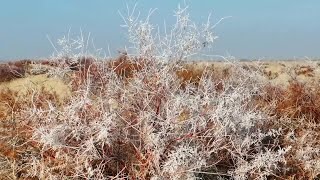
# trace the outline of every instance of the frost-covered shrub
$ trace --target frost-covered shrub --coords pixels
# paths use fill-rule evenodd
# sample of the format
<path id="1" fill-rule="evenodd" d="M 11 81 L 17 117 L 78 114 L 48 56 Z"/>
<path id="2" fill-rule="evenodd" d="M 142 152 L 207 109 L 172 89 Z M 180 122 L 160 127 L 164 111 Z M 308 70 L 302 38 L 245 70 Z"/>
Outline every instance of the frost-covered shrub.
<path id="1" fill-rule="evenodd" d="M 123 15 L 120 11 L 120 14 L 123 19 L 124 23 L 123 27 L 127 28 L 129 41 L 132 45 L 133 52 L 135 55 L 149 59 L 156 58 L 159 60 L 167 62 L 185 60 L 189 57 L 196 54 L 202 49 L 210 47 L 217 37 L 213 31 L 215 26 L 211 22 L 211 15 L 208 16 L 208 21 L 202 24 L 197 24 L 191 20 L 188 10 L 189 6 L 181 7 L 180 4 L 174 14 L 176 21 L 170 30 L 164 27 L 164 32 L 160 31 L 158 26 L 151 24 L 150 21 L 151 16 L 156 9 L 150 10 L 149 13 L 145 19 L 140 18 L 140 12 L 136 13 L 136 6 L 131 10 L 127 7 L 127 14 Z"/>
<path id="2" fill-rule="evenodd" d="M 32 95 L 31 106 L 25 106 L 17 118 L 22 122 L 27 118 L 32 134 L 29 140 L 37 153 L 30 152 L 23 159 L 23 163 L 19 164 L 24 171 L 19 172 L 21 178 L 33 177 L 43 179 L 194 179 L 207 176 L 211 178 L 256 179 L 265 179 L 278 177 L 279 171 L 286 163 L 286 157 L 290 150 L 290 146 L 283 146 L 278 138 L 284 134 L 282 129 L 272 124 L 275 119 L 266 109 L 260 109 L 257 103 L 265 84 L 265 79 L 255 71 L 240 66 L 235 62 L 231 63 L 228 78 L 216 79 L 210 70 L 203 70 L 197 82 L 188 81 L 182 82 L 177 72 L 184 69 L 180 62 L 213 42 L 216 37 L 212 31 L 214 27 L 210 23 L 210 19 L 202 26 L 197 26 L 190 19 L 187 9 L 179 7 L 175 14 L 177 21 L 173 28 L 163 36 L 153 32 L 156 26 L 149 24 L 151 12 L 143 22 L 134 16 L 134 12 L 128 11 L 128 17 L 123 16 L 129 39 L 136 51 L 132 54 L 124 54 L 114 62 L 89 61 L 88 68 L 71 71 L 69 61 L 79 63 L 83 54 L 83 39 L 72 40 L 68 37 L 61 39 L 59 43 L 63 50 L 57 57 L 60 63 L 52 74 L 69 74 L 72 88 L 72 96 L 64 103 L 58 104 L 48 98 L 40 98 L 41 104 L 37 106 Z M 309 159 L 311 155 L 301 152 L 299 158 L 308 160 L 310 165 L 317 164 Z M 317 153 L 317 151 L 305 148 L 308 152 Z M 73 55 L 72 49 L 81 50 Z"/>

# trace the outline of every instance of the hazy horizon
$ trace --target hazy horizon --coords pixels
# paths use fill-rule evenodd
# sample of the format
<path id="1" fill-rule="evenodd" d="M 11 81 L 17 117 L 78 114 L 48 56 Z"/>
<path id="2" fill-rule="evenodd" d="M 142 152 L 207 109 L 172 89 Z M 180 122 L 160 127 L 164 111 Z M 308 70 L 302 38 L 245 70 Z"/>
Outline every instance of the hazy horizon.
<path id="1" fill-rule="evenodd" d="M 0 8 L 0 60 L 5 60 L 29 58 L 40 58 L 50 56 L 54 50 L 48 40 L 47 35 L 54 41 L 67 33 L 70 27 L 73 34 L 78 34 L 80 27 L 86 35 L 89 31 L 97 48 L 101 48 L 106 51 L 109 44 L 112 55 L 128 44 L 126 38 L 126 30 L 120 27 L 123 22 L 117 11 L 126 11 L 126 3 L 132 5 L 137 2 L 137 9 L 145 16 L 150 8 L 157 8 L 150 21 L 162 27 L 164 20 L 169 24 L 174 22 L 173 12 L 179 3 L 184 1 L 146 0 L 94 0 L 90 1 L 80 0 L 34 0 L 30 1 L 2 0 Z M 219 38 L 208 53 L 214 55 L 230 55 L 240 59 L 257 59 L 262 58 L 271 59 L 284 59 L 308 57 L 315 58 L 320 58 L 320 10 L 320 1 L 312 0 L 306 1 L 288 0 L 276 1 L 278 0 L 260 1 L 249 0 L 245 1 L 228 1 L 206 0 L 201 1 L 189 0 L 191 18 L 197 22 L 206 21 L 208 13 L 212 13 L 212 20 L 213 24 L 225 16 L 233 16 L 222 22 L 216 27 L 215 31 Z"/>

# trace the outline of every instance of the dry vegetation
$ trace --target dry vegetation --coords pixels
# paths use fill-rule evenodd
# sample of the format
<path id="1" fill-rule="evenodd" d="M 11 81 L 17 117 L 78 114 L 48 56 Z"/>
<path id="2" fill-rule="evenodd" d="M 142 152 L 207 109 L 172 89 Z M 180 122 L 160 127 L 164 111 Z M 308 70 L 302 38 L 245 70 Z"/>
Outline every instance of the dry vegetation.
<path id="1" fill-rule="evenodd" d="M 144 19 L 139 19 L 139 13 L 132 12 L 128 9 L 127 15 L 120 14 L 124 21 L 123 27 L 128 28 L 128 38 L 135 52 L 131 54 L 124 53 L 117 58 L 107 60 L 98 56 L 89 56 L 85 48 L 88 41 L 81 37 L 73 39 L 69 35 L 58 40 L 58 47 L 62 47 L 52 59 L 40 61 L 20 61 L 0 65 L 0 179 L 150 179 L 154 180 L 167 179 L 236 179 L 320 179 L 320 95 L 319 88 L 320 72 L 317 62 L 239 62 L 235 61 L 215 62 L 193 62 L 184 61 L 198 51 L 212 44 L 217 37 L 212 32 L 215 25 L 211 24 L 209 15 L 208 21 L 201 25 L 196 25 L 189 19 L 188 8 L 179 6 L 175 14 L 176 22 L 170 31 L 166 29 L 164 35 L 152 32 L 157 28 L 149 23 L 149 18 L 153 11 Z"/>
<path id="2" fill-rule="evenodd" d="M 320 159 L 319 144 L 320 94 L 318 85 L 292 78 L 283 86 L 275 85 L 264 71 L 258 71 L 260 63 L 252 63 L 249 69 L 247 65 L 215 63 L 199 63 L 169 64 L 161 65 L 145 60 L 122 55 L 118 59 L 110 61 L 98 61 L 93 58 L 79 59 L 77 64 L 65 64 L 73 69 L 65 77 L 59 77 L 66 85 L 72 93 L 61 101 L 59 95 L 47 86 L 54 86 L 60 83 L 56 77 L 51 77 L 49 71 L 43 71 L 44 75 L 35 75 L 29 74 L 24 78 L 2 83 L 0 95 L 1 107 L 1 137 L 0 144 L 1 168 L 0 173 L 2 178 L 7 179 L 19 178 L 23 179 L 88 178 L 114 178 L 149 179 L 153 176 L 183 179 L 195 177 L 206 179 L 222 178 L 227 179 L 259 179 L 263 178 L 280 179 L 319 179 Z M 53 82 L 36 86 L 15 86 L 11 84 L 22 84 L 26 78 L 34 84 L 39 76 Z M 252 69 L 257 72 L 247 80 L 237 77 L 252 74 Z M 37 61 L 28 65 L 33 67 L 37 64 L 48 64 L 48 62 Z M 245 89 L 234 89 L 234 85 L 240 85 Z M 253 133 L 248 136 L 242 131 L 247 131 Z M 178 98 L 185 98 L 184 102 L 179 102 Z M 164 74 L 164 68 L 171 68 Z M 21 96 L 21 87 L 25 89 Z M 56 60 L 50 63 L 55 64 Z"/>

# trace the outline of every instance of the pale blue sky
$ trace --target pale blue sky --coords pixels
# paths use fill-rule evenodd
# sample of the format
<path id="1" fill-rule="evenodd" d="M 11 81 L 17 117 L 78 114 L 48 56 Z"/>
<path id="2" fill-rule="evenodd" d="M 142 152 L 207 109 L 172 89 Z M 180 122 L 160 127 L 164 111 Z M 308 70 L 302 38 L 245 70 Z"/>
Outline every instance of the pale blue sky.
<path id="1" fill-rule="evenodd" d="M 73 32 L 77 33 L 81 27 L 85 33 L 90 31 L 97 47 L 106 49 L 109 43 L 112 53 L 126 45 L 125 30 L 120 27 L 122 21 L 117 11 L 125 11 L 126 3 L 133 4 L 138 1 L 138 9 L 143 13 L 147 13 L 150 8 L 159 8 L 150 20 L 156 24 L 162 24 L 165 19 L 169 23 L 174 21 L 172 15 L 174 10 L 181 1 L 177 0 L 55 0 L 0 0 L 0 60 L 49 57 L 52 53 L 53 49 L 46 37 L 47 33 L 53 39 L 59 38 L 66 33 L 71 26 Z M 219 37 L 210 53 L 217 55 L 230 55 L 240 58 L 270 58 L 313 57 L 320 57 L 320 0 L 315 0 L 237 0 L 188 0 L 193 19 L 197 21 L 206 20 L 208 13 L 212 12 L 214 22 L 225 16 L 233 16 L 217 26 L 216 33 Z"/>

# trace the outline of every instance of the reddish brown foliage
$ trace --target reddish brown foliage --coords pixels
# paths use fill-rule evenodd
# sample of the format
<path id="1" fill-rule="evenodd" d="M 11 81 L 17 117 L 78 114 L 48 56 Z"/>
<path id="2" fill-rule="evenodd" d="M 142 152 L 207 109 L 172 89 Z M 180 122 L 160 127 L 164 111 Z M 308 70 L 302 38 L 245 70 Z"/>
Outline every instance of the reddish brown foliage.
<path id="1" fill-rule="evenodd" d="M 279 118 L 282 117 L 287 116 L 293 119 L 299 119 L 304 118 L 309 121 L 314 121 L 318 123 L 320 122 L 320 93 L 319 88 L 315 88 L 307 87 L 307 85 L 301 83 L 296 81 L 292 81 L 286 89 L 282 89 L 279 87 L 274 87 L 270 86 L 265 88 L 266 92 L 264 98 L 265 105 L 268 105 L 268 103 L 275 102 L 276 107 L 274 112 Z"/>
<path id="2" fill-rule="evenodd" d="M 28 59 L 23 59 L 25 60 L 21 60 L 9 62 L 8 61 L 8 65 L 13 65 L 19 67 L 24 67 L 32 63 L 33 63 L 33 61 Z"/>
<path id="3" fill-rule="evenodd" d="M 3 119 L 3 120 L 7 118 L 9 115 L 10 114 L 17 111 L 20 107 L 21 104 L 17 103 L 16 96 L 17 98 L 17 92 L 12 91 L 8 89 L 2 89 L 0 92 L 0 120 Z"/>
<path id="4" fill-rule="evenodd" d="M 297 158 L 300 151 L 309 147 L 319 149 L 320 133 L 319 125 L 320 121 L 320 96 L 319 85 L 309 85 L 295 81 L 291 81 L 288 87 L 283 88 L 272 86 L 266 86 L 263 101 L 260 101 L 261 108 L 267 108 L 271 115 L 275 115 L 276 119 L 268 128 L 283 129 L 283 135 L 279 137 L 278 136 L 281 147 L 291 147 L 291 149 L 286 156 L 286 164 L 281 164 L 279 171 L 277 175 L 285 179 L 311 179 L 315 177 L 314 172 L 306 167 L 306 162 Z M 320 156 L 314 153 L 311 160 L 320 160 Z M 274 103 L 274 107 L 271 107 L 270 103 Z M 311 154 L 313 152 L 309 150 Z"/>
<path id="5" fill-rule="evenodd" d="M 182 85 L 183 86 L 184 86 L 189 83 L 195 83 L 193 84 L 198 85 L 204 71 L 202 70 L 196 70 L 192 68 L 188 67 L 187 68 L 179 70 L 176 71 L 176 74 L 181 81 Z"/>
<path id="6" fill-rule="evenodd" d="M 0 64 L 0 82 L 4 82 L 13 80 L 14 79 L 20 78 L 24 76 L 26 71 L 24 66 L 20 66 L 5 64 Z"/>
<path id="7" fill-rule="evenodd" d="M 48 109 L 48 101 L 52 102 L 54 106 L 57 106 L 57 98 L 55 94 L 48 92 L 43 88 L 35 94 L 33 91 L 28 91 L 26 96 L 19 96 L 17 92 L 8 89 L 0 91 L 0 138 L 0 157 L 6 157 L 8 163 L 12 163 L 16 162 L 23 163 L 23 159 L 29 156 L 38 156 L 41 149 L 41 145 L 30 140 L 32 136 L 34 126 L 31 118 L 22 116 L 21 111 L 33 105 L 41 109 Z M 19 169 L 13 174 L 17 177 L 19 177 L 23 174 L 27 173 L 27 169 Z M 42 158 L 47 159 L 47 156 L 43 156 Z M 24 164 L 19 164 L 22 166 Z M 46 162 L 50 162 L 49 160 Z"/>
<path id="8" fill-rule="evenodd" d="M 28 67 L 32 62 L 31 60 L 20 60 L 18 61 L 14 61 L 3 64 L 0 64 L 0 82 L 4 82 L 9 81 L 14 79 L 23 77 L 25 76 L 26 70 Z"/>
<path id="9" fill-rule="evenodd" d="M 112 61 L 109 66 L 119 77 L 130 78 L 131 78 L 134 76 L 134 72 L 142 70 L 142 69 L 144 66 L 144 62 L 142 59 L 138 59 L 134 61 L 132 61 L 126 54 L 122 54 L 124 55 L 119 56 L 116 60 Z"/>
<path id="10" fill-rule="evenodd" d="M 213 69 L 206 69 L 204 68 L 200 69 L 196 69 L 194 66 L 196 65 L 185 65 L 183 69 L 180 69 L 176 70 L 176 74 L 179 79 L 180 79 L 181 87 L 183 88 L 188 84 L 193 84 L 197 86 L 198 86 L 203 76 L 209 75 L 214 82 L 216 83 L 215 88 L 216 91 L 221 92 L 223 91 L 225 87 L 224 80 L 226 80 L 231 77 L 230 76 L 230 70 L 229 68 L 221 69 L 216 68 L 218 69 L 211 68 Z"/>

